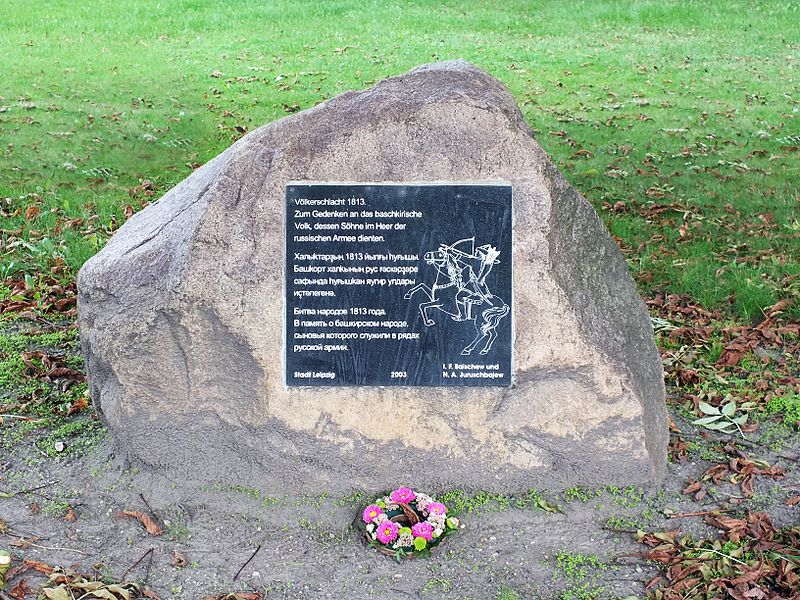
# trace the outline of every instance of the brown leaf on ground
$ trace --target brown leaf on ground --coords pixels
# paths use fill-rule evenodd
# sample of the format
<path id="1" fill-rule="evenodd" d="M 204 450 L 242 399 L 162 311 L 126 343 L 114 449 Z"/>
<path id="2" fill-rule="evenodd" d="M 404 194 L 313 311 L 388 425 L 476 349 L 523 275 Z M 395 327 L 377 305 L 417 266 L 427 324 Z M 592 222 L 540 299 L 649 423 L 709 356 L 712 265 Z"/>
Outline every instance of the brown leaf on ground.
<path id="1" fill-rule="evenodd" d="M 70 407 L 67 412 L 67 416 L 74 414 L 83 410 L 88 407 L 88 399 L 85 397 L 81 397 L 74 402 Z"/>
<path id="2" fill-rule="evenodd" d="M 716 464 L 705 471 L 702 477 L 703 481 L 711 480 L 713 484 L 717 485 L 727 476 L 730 471 L 727 465 L 723 464 Z"/>
<path id="3" fill-rule="evenodd" d="M 662 563 L 666 568 L 662 575 L 667 580 L 662 586 L 657 577 L 648 583 L 649 598 L 656 600 L 694 600 L 704 598 L 733 598 L 737 600 L 781 600 L 800 598 L 800 577 L 795 557 L 800 543 L 800 526 L 776 530 L 766 513 L 749 513 L 745 519 L 736 519 L 717 513 L 706 516 L 707 523 L 723 530 L 722 539 L 705 539 L 696 542 L 687 537 L 678 538 L 674 532 L 640 533 L 637 537 L 638 541 L 655 549 L 644 556 Z M 726 546 L 731 541 L 735 546 Z"/>
<path id="4" fill-rule="evenodd" d="M 22 567 L 26 569 L 31 569 L 46 575 L 50 576 L 55 569 L 45 563 L 38 561 L 29 559 L 25 559 L 23 562 Z"/>
<path id="5" fill-rule="evenodd" d="M 86 381 L 86 376 L 77 370 L 61 366 L 54 366 L 47 372 L 47 377 L 51 379 L 60 378 L 66 378 L 81 382 Z"/>
<path id="6" fill-rule="evenodd" d="M 678 436 L 674 436 L 670 441 L 668 450 L 670 456 L 674 462 L 681 463 L 685 462 L 688 457 L 687 453 L 690 445 L 684 440 Z"/>
<path id="7" fill-rule="evenodd" d="M 701 489 L 701 483 L 690 479 L 690 483 L 682 490 L 682 494 L 686 495 L 693 494 L 697 492 Z"/>
<path id="8" fill-rule="evenodd" d="M 20 537 L 16 537 L 8 544 L 11 546 L 16 548 L 25 549 L 30 548 L 33 543 L 37 542 L 40 538 L 36 536 L 33 536 L 29 538 Z"/>
<path id="9" fill-rule="evenodd" d="M 173 549 L 171 553 L 170 564 L 173 568 L 183 569 L 188 563 L 187 557 L 184 553 L 177 550 Z"/>
<path id="10" fill-rule="evenodd" d="M 77 520 L 77 515 L 72 507 L 69 507 L 64 516 L 64 520 L 69 522 L 73 522 Z"/>
<path id="11" fill-rule="evenodd" d="M 657 575 L 648 582 L 645 587 L 645 591 L 649 591 L 658 586 L 664 579 L 661 575 Z"/>
<path id="12" fill-rule="evenodd" d="M 737 543 L 742 539 L 747 527 L 747 522 L 743 519 L 738 519 L 721 515 L 708 515 L 705 520 L 708 524 L 726 531 L 726 535 L 732 542 Z"/>
<path id="13" fill-rule="evenodd" d="M 149 534 L 155 536 L 159 536 L 164 532 L 162 530 L 153 517 L 143 512 L 135 511 L 121 511 L 114 516 L 121 518 L 137 519 L 144 527 Z"/>
<path id="14" fill-rule="evenodd" d="M 28 593 L 32 591 L 28 585 L 26 580 L 22 579 L 9 591 L 9 595 L 16 600 L 25 600 Z"/>
<path id="15" fill-rule="evenodd" d="M 800 504 L 800 496 L 795 496 L 785 500 L 785 504 L 789 506 L 795 506 L 799 504 Z"/>

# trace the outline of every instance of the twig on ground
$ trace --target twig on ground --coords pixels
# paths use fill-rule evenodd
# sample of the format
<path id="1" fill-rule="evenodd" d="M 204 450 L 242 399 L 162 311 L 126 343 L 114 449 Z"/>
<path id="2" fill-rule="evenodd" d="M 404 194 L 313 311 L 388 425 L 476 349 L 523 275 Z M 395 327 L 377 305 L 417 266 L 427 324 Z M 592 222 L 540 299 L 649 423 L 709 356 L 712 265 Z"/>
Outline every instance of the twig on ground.
<path id="1" fill-rule="evenodd" d="M 740 560 L 722 552 L 709 548 L 691 548 L 692 550 L 700 552 L 709 552 L 718 555 L 731 561 L 746 566 L 750 566 L 745 562 Z"/>
<path id="2" fill-rule="evenodd" d="M 241 573 L 248 564 L 254 559 L 256 555 L 260 550 L 263 545 L 259 544 L 255 550 L 245 563 L 242 565 L 233 578 L 234 583 Z"/>
<path id="3" fill-rule="evenodd" d="M 126 576 L 144 560 L 148 555 L 152 555 L 155 549 L 154 547 L 151 547 L 137 560 L 125 571 L 119 579 L 119 581 L 125 581 Z M 149 566 L 147 572 L 149 575 Z"/>
<path id="4" fill-rule="evenodd" d="M 732 512 L 732 509 L 713 509 L 715 510 L 702 511 L 674 514 L 666 515 L 671 519 L 691 517 L 702 516 L 710 515 L 720 513 L 727 513 Z"/>
<path id="5" fill-rule="evenodd" d="M 65 551 L 77 553 L 85 556 L 89 556 L 92 554 L 79 550 L 70 548 L 62 547 L 50 547 L 44 546 L 34 543 L 29 543 L 30 546 L 35 547 L 41 549 L 52 551 Z"/>
<path id="6" fill-rule="evenodd" d="M 747 497 L 728 493 L 723 491 L 717 490 L 717 493 L 721 494 L 731 499 L 738 500 L 750 500 Z"/>
<path id="7" fill-rule="evenodd" d="M 0 418 L 16 419 L 29 422 L 44 422 L 46 419 L 29 417 L 21 415 L 9 414 L 0 414 Z"/>
<path id="8" fill-rule="evenodd" d="M 28 543 L 31 541 L 38 541 L 51 539 L 47 536 L 40 536 L 36 534 L 30 533 L 24 533 L 9 529 L 5 530 L 7 531 L 0 532 L 1 533 L 9 537 L 16 538 L 23 541 L 23 542 Z"/>
<path id="9" fill-rule="evenodd" d="M 163 523 L 156 512 L 154 511 L 145 498 L 142 493 L 139 493 L 139 496 L 143 502 L 154 519 L 160 523 Z"/>
<path id="10" fill-rule="evenodd" d="M 151 552 L 147 565 L 145 569 L 145 576 L 143 582 L 143 586 L 147 586 L 149 580 L 150 572 L 153 562 L 154 558 L 154 554 L 155 553 Z"/>
<path id="11" fill-rule="evenodd" d="M 628 529 L 616 528 L 604 526 L 603 525 L 602 529 L 608 531 L 620 533 L 625 533 L 636 534 L 638 530 Z"/>
<path id="12" fill-rule="evenodd" d="M 0 498 L 9 498 L 28 493 L 39 490 L 52 485 L 59 483 L 56 479 L 39 485 L 14 492 L 0 492 Z"/>
<path id="13" fill-rule="evenodd" d="M 760 442 L 747 439 L 733 437 L 733 436 L 720 435 L 720 441 L 731 443 L 738 443 L 753 448 L 764 448 L 771 451 L 768 445 Z M 777 452 L 773 452 L 774 455 L 783 459 L 795 462 L 800 462 L 800 457 L 787 455 Z M 685 432 L 681 432 L 678 436 L 687 437 L 696 440 L 709 441 L 709 438 L 705 438 L 701 436 Z"/>

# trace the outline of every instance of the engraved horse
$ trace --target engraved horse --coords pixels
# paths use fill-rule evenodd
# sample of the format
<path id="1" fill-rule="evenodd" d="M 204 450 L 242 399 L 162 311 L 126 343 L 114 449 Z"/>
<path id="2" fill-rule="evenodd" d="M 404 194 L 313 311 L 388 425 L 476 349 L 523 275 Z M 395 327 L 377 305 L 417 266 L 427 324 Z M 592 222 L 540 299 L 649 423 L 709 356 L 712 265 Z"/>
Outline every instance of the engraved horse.
<path id="1" fill-rule="evenodd" d="M 427 328 L 435 324 L 428 311 L 435 309 L 441 311 L 455 321 L 473 321 L 477 336 L 462 350 L 461 355 L 469 355 L 482 341 L 487 340 L 480 351 L 482 355 L 488 354 L 498 335 L 496 330 L 499 324 L 510 312 L 508 305 L 500 298 L 492 294 L 485 280 L 497 260 L 499 252 L 489 244 L 474 249 L 474 238 L 467 238 L 451 245 L 441 244 L 438 250 L 425 253 L 424 261 L 436 269 L 436 276 L 432 286 L 420 283 L 407 292 L 403 298 L 409 300 L 418 292 L 422 292 L 429 298 L 418 306 L 424 324 Z M 459 250 L 458 246 L 466 246 L 470 251 Z"/>

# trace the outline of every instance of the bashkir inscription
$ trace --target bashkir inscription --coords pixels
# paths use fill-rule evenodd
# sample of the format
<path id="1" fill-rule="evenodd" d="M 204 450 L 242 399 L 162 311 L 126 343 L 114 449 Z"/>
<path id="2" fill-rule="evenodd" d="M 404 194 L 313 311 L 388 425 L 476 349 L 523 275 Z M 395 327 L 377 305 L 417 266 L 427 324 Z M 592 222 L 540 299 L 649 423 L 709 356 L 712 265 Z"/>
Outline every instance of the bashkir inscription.
<path id="1" fill-rule="evenodd" d="M 509 385 L 511 381 L 511 186 L 490 184 L 294 184 L 286 187 L 286 384 L 291 385 Z"/>

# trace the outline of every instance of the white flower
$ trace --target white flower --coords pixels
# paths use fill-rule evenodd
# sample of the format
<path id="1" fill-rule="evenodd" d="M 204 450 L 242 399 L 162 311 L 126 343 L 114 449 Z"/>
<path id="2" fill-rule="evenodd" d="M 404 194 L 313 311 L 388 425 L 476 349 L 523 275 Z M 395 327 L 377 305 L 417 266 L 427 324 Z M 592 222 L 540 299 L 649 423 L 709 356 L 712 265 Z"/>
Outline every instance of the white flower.
<path id="1" fill-rule="evenodd" d="M 444 514 L 440 515 L 428 515 L 427 521 L 432 524 L 436 528 L 443 528 L 445 524 L 447 516 Z"/>
<path id="2" fill-rule="evenodd" d="M 433 498 L 427 494 L 418 493 L 416 498 L 417 506 L 418 510 L 424 511 L 430 503 L 434 502 Z"/>

